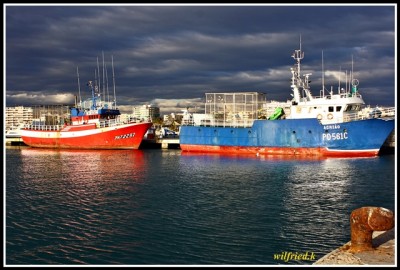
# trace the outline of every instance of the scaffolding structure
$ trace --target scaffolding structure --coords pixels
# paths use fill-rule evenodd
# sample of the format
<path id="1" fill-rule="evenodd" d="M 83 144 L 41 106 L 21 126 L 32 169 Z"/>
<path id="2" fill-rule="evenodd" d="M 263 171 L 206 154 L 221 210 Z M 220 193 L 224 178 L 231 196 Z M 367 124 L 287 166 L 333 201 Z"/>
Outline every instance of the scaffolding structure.
<path id="1" fill-rule="evenodd" d="M 263 107 L 266 102 L 266 94 L 259 92 L 233 92 L 231 93 L 206 93 L 205 111 L 205 115 L 211 116 L 201 125 L 223 126 L 244 127 L 251 126 L 255 120 L 264 117 Z"/>
<path id="2" fill-rule="evenodd" d="M 69 121 L 70 114 L 69 109 L 70 111 L 70 106 L 68 105 L 36 105 L 32 106 L 33 110 L 33 117 L 32 124 L 35 125 L 62 125 L 67 122 Z"/>

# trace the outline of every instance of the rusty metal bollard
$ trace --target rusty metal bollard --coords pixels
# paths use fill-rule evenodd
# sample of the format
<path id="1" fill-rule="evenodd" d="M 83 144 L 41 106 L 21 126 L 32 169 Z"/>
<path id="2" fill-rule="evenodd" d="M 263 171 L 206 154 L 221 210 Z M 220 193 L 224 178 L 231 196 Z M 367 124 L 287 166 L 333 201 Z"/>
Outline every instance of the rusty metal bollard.
<path id="1" fill-rule="evenodd" d="M 372 235 L 373 231 L 384 231 L 392 229 L 394 226 L 394 217 L 393 212 L 387 209 L 380 207 L 362 207 L 352 211 L 350 216 L 351 234 L 351 246 L 349 251 L 353 253 L 371 250 L 373 250 L 372 243 Z"/>

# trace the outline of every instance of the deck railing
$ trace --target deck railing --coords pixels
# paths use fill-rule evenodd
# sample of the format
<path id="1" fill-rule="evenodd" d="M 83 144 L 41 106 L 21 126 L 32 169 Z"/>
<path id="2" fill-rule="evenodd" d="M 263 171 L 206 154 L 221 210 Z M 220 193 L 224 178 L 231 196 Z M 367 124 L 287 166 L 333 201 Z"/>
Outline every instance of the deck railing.
<path id="1" fill-rule="evenodd" d="M 323 121 L 326 123 L 338 123 L 375 118 L 395 118 L 395 107 L 387 107 L 385 108 L 378 108 L 380 109 L 372 108 L 368 111 L 360 112 L 348 113 L 343 116 L 339 117 L 329 120 Z M 195 125 L 217 127 L 251 127 L 255 119 L 237 120 L 232 120 L 228 121 L 211 119 L 207 118 L 200 120 L 200 123 L 195 123 L 193 119 L 185 119 L 182 121 L 182 125 L 186 125 L 193 126 Z"/>
<path id="2" fill-rule="evenodd" d="M 101 121 L 94 123 L 89 122 L 90 125 L 96 124 L 96 127 L 99 128 L 113 127 L 125 124 L 132 123 L 151 122 L 150 120 L 138 120 L 140 119 L 130 121 L 128 122 L 122 122 L 118 119 L 111 119 L 107 120 Z M 45 125 L 31 124 L 27 124 L 23 126 L 25 127 L 23 128 L 31 130 L 48 131 L 59 131 L 66 127 L 65 125 Z M 82 125 L 86 125 L 87 123 L 86 124 L 82 124 Z M 66 126 L 70 126 L 72 125 L 68 125 Z"/>
<path id="3" fill-rule="evenodd" d="M 28 124 L 23 127 L 26 129 L 32 130 L 49 131 L 58 131 L 62 129 L 63 127 L 63 125 L 40 125 Z"/>

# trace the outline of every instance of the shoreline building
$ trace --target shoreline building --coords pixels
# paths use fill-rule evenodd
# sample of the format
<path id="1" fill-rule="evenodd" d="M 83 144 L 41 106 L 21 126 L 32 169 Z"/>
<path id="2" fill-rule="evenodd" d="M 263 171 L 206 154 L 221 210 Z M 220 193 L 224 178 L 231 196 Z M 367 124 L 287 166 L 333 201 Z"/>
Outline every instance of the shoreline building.
<path id="1" fill-rule="evenodd" d="M 17 127 L 21 125 L 22 124 L 28 124 L 32 122 L 33 118 L 33 108 L 31 107 L 17 106 L 13 107 L 6 107 L 5 116 L 5 131 L 7 131 Z"/>
<path id="2" fill-rule="evenodd" d="M 144 105 L 140 106 L 136 106 L 132 107 L 132 117 L 138 119 L 142 119 L 144 120 L 151 119 L 151 121 L 155 121 L 153 120 L 160 118 L 160 109 L 161 108 L 150 105 Z"/>

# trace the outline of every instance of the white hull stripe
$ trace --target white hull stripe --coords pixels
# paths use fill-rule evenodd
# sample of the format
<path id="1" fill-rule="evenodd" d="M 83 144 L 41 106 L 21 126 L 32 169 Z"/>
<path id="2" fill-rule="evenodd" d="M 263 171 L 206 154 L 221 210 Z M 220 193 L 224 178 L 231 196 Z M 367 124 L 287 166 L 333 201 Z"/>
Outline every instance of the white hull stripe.
<path id="1" fill-rule="evenodd" d="M 124 125 L 120 126 L 110 127 L 104 128 L 79 131 L 50 131 L 28 130 L 21 130 L 21 136 L 27 137 L 38 138 L 46 138 L 50 139 L 61 138 L 75 138 L 79 137 L 90 136 L 102 133 L 116 130 L 132 126 L 133 125 Z"/>

